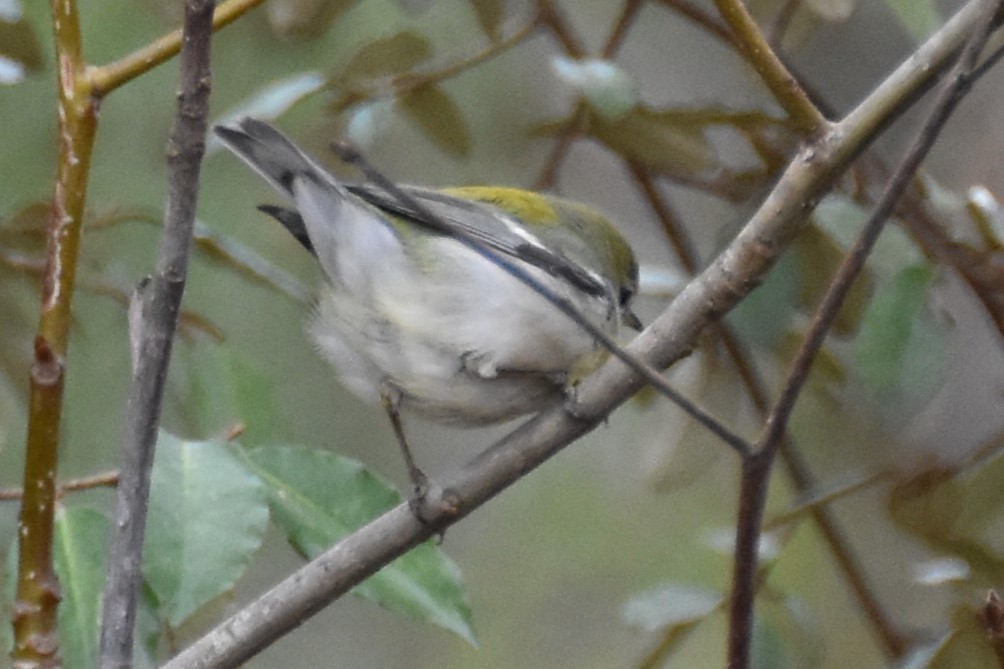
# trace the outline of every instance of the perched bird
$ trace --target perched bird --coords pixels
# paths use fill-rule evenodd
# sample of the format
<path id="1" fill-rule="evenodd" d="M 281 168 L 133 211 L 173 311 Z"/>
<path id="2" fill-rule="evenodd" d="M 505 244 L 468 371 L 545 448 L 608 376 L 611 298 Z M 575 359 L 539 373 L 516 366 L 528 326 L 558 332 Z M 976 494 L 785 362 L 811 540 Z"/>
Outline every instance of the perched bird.
<path id="1" fill-rule="evenodd" d="M 415 485 L 425 482 L 406 447 L 398 411 L 413 411 L 443 423 L 467 426 L 487 425 L 538 411 L 563 398 L 569 384 L 599 364 L 605 354 L 589 333 L 528 286 L 447 231 L 457 230 L 533 276 L 553 294 L 567 301 L 605 333 L 615 336 L 620 325 L 640 326 L 629 306 L 638 286 L 638 268 L 630 246 L 608 219 L 581 203 L 520 189 L 497 187 L 422 188 L 401 186 L 409 201 L 401 201 L 373 185 L 345 185 L 268 123 L 246 117 L 233 125 L 213 128 L 224 144 L 288 199 L 288 207 L 259 207 L 279 221 L 320 263 L 325 279 L 308 331 L 347 388 L 363 400 L 381 399 L 390 415 Z"/>

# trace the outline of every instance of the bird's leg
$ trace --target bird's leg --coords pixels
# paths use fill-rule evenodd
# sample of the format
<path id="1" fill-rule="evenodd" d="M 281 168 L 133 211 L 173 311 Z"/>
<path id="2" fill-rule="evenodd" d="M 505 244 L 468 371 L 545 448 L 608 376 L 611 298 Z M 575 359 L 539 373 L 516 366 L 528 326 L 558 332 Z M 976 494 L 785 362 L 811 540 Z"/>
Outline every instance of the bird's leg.
<path id="1" fill-rule="evenodd" d="M 416 464 L 405 436 L 399 410 L 401 395 L 400 391 L 389 382 L 384 382 L 381 388 L 381 400 L 390 420 L 407 468 L 410 480 L 412 484 L 414 497 L 419 500 L 424 497 L 428 489 L 428 480 L 425 474 Z"/>

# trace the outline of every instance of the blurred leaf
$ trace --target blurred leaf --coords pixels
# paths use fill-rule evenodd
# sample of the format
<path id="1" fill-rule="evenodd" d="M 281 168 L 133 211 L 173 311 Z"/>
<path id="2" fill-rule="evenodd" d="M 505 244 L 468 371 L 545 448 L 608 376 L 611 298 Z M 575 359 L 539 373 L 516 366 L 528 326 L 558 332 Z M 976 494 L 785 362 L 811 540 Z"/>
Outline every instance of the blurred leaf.
<path id="1" fill-rule="evenodd" d="M 845 22 L 852 14 L 857 5 L 857 0 L 806 0 L 805 7 L 810 10 L 818 17 L 828 22 Z"/>
<path id="2" fill-rule="evenodd" d="M 590 134 L 623 157 L 637 161 L 650 167 L 675 173 L 691 174 L 711 169 L 715 163 L 715 157 L 712 147 L 705 137 L 703 126 L 693 118 L 693 114 L 677 114 L 672 111 L 657 112 L 637 107 L 629 113 L 613 121 L 609 121 L 596 114 L 592 115 L 589 127 Z"/>
<path id="3" fill-rule="evenodd" d="M 761 285 L 756 288 L 726 316 L 728 323 L 737 330 L 741 337 L 751 345 L 773 351 L 790 333 L 793 316 L 793 308 L 797 301 L 799 264 L 792 253 L 787 253 L 782 255 L 775 266 L 768 274 Z"/>
<path id="4" fill-rule="evenodd" d="M 8 545 L 6 550 L 2 582 L 0 582 L 0 614 L 3 614 L 3 619 L 10 622 L 13 618 L 13 603 L 16 597 L 18 562 L 18 543 L 15 535 Z M 2 657 L 9 657 L 14 643 L 12 624 L 0 624 L 0 637 Z"/>
<path id="5" fill-rule="evenodd" d="M 611 123 L 622 118 L 638 104 L 639 96 L 636 84 L 632 77 L 624 70 L 611 61 L 598 58 L 581 58 L 575 59 L 556 55 L 552 60 L 552 68 L 560 80 L 573 88 L 588 100 L 591 108 L 598 116 Z"/>
<path id="6" fill-rule="evenodd" d="M 401 502 L 396 491 L 366 470 L 359 462 L 325 451 L 315 451 L 299 447 L 248 448 L 245 458 L 266 484 L 274 521 L 284 530 L 290 543 L 307 559 L 314 557 L 342 538 Z M 458 568 L 431 542 L 426 542 L 404 555 L 355 588 L 354 593 L 417 619 L 435 624 L 453 632 L 470 643 L 475 644 L 471 621 L 471 613 L 462 589 Z"/>
<path id="7" fill-rule="evenodd" d="M 983 243 L 988 249 L 1001 250 L 1004 246 L 1004 209 L 994 193 L 984 186 L 977 185 L 969 188 L 966 195 L 966 211 L 970 218 L 975 224 L 982 238 Z"/>
<path id="8" fill-rule="evenodd" d="M 890 515 L 895 522 L 912 534 L 922 539 L 942 553 L 963 559 L 981 578 L 996 578 L 1004 568 L 1004 547 L 999 540 L 997 528 L 1004 519 L 1004 455 L 999 455 L 979 465 L 972 465 L 961 474 L 954 468 L 933 466 L 897 483 L 890 493 L 889 502 Z"/>
<path id="9" fill-rule="evenodd" d="M 389 100 L 382 99 L 356 106 L 351 112 L 350 117 L 345 129 L 345 137 L 358 148 L 364 151 L 373 149 L 378 139 L 384 134 L 391 123 L 393 106 Z"/>
<path id="10" fill-rule="evenodd" d="M 22 82 L 27 74 L 39 71 L 44 63 L 41 46 L 31 25 L 23 18 L 10 20 L 0 15 L 0 84 L 16 84 Z"/>
<path id="11" fill-rule="evenodd" d="M 790 658 L 787 641 L 772 624 L 758 617 L 754 621 L 750 665 L 751 669 L 795 669 L 798 665 L 794 665 Z"/>
<path id="12" fill-rule="evenodd" d="M 662 419 L 670 424 L 652 431 L 653 436 L 658 439 L 665 455 L 654 465 L 652 477 L 656 488 L 659 492 L 673 491 L 699 480 L 726 451 L 720 440 L 707 429 L 674 408 L 668 409 L 663 405 L 656 405 Z M 727 424 L 733 424 L 744 396 L 741 384 L 737 383 L 734 370 L 721 359 L 722 353 L 714 344 L 701 345 L 699 356 L 692 357 L 690 362 L 697 368 L 691 378 L 679 384 L 689 398 Z"/>
<path id="13" fill-rule="evenodd" d="M 443 89 L 433 84 L 425 84 L 397 101 L 400 108 L 418 127 L 426 137 L 447 154 L 457 158 L 465 158 L 470 154 L 471 142 L 468 127 L 459 107 Z"/>
<path id="14" fill-rule="evenodd" d="M 261 544 L 268 519 L 268 509 L 262 483 L 234 453 L 234 447 L 223 443 L 184 441 L 166 432 L 160 433 L 152 476 L 149 517 L 144 554 L 144 571 L 147 582 L 158 598 L 163 617 L 175 628 L 203 605 L 232 588 Z"/>
<path id="15" fill-rule="evenodd" d="M 873 391 L 885 397 L 890 394 L 912 400 L 925 396 L 936 387 L 936 381 L 945 363 L 944 352 L 948 344 L 947 327 L 936 321 L 927 309 L 928 295 L 935 276 L 933 269 L 924 263 L 907 267 L 898 272 L 892 280 L 878 289 L 865 313 L 854 347 L 854 354 L 859 374 Z"/>
<path id="16" fill-rule="evenodd" d="M 94 667 L 98 644 L 98 625 L 100 618 L 100 602 L 105 576 L 105 557 L 108 522 L 104 515 L 91 509 L 59 507 L 56 515 L 54 533 L 54 561 L 63 594 L 59 606 L 59 625 L 60 653 L 68 667 Z"/>
<path id="17" fill-rule="evenodd" d="M 825 197 L 816 208 L 813 215 L 814 219 L 836 243 L 845 249 L 851 248 L 869 215 L 868 211 L 848 196 L 840 194 L 833 194 Z M 906 266 L 920 264 L 926 260 L 918 250 L 917 244 L 905 235 L 899 226 L 887 225 L 869 258 L 869 264 L 874 272 L 881 272 L 878 278 L 889 277 Z"/>
<path id="18" fill-rule="evenodd" d="M 981 614 L 976 608 L 966 605 L 958 605 L 951 616 L 952 634 L 945 642 L 936 648 L 925 664 L 918 665 L 922 669 L 948 669 L 994 667 L 1000 666 L 987 640 L 986 632 L 983 627 Z"/>
<path id="19" fill-rule="evenodd" d="M 47 229 L 51 218 L 52 206 L 50 201 L 37 201 L 28 204 L 10 215 L 0 218 L 0 251 L 8 249 L 17 249 L 24 252 L 41 255 L 45 253 Z"/>
<path id="20" fill-rule="evenodd" d="M 813 667 L 821 665 L 824 659 L 824 641 L 819 622 L 811 610 L 800 598 L 783 593 L 760 597 L 758 606 L 760 618 L 765 624 L 758 637 L 760 643 L 754 642 L 754 667 L 769 669 Z"/>
<path id="21" fill-rule="evenodd" d="M 323 35 L 340 16 L 354 5 L 359 0 L 270 0 L 266 5 L 269 22 L 275 31 L 284 37 L 310 39 Z"/>
<path id="22" fill-rule="evenodd" d="M 234 108 L 216 120 L 213 124 L 231 125 L 241 118 L 250 116 L 262 120 L 275 120 L 305 98 L 321 89 L 326 82 L 324 75 L 314 70 L 295 74 L 279 80 L 270 82 L 243 100 Z M 219 151 L 223 146 L 216 134 L 210 134 L 206 150 L 207 157 Z"/>
<path id="23" fill-rule="evenodd" d="M 667 583 L 632 596 L 622 609 L 622 617 L 627 624 L 647 632 L 651 632 L 701 621 L 719 609 L 725 601 L 721 593 L 704 587 L 681 583 Z"/>
<path id="24" fill-rule="evenodd" d="M 823 346 L 813 359 L 811 374 L 809 382 L 814 390 L 824 390 L 832 386 L 842 384 L 846 379 L 846 364 L 830 348 Z M 804 331 L 788 331 L 784 336 L 777 349 L 778 357 L 786 361 L 793 359 L 797 351 L 804 341 Z"/>
<path id="25" fill-rule="evenodd" d="M 801 308 L 810 313 L 814 311 L 832 281 L 837 269 L 845 256 L 845 249 L 820 226 L 810 225 L 805 228 L 794 241 L 794 251 L 799 264 L 797 285 L 799 290 L 798 303 Z M 833 328 L 835 334 L 846 336 L 853 334 L 859 328 L 874 287 L 874 278 L 867 266 L 859 275 L 839 312 Z"/>
<path id="26" fill-rule="evenodd" d="M 934 0 L 884 0 L 885 4 L 897 17 L 913 38 L 916 44 L 920 44 L 935 30 L 941 26 L 943 22 Z"/>
<path id="27" fill-rule="evenodd" d="M 235 421 L 244 426 L 244 444 L 274 439 L 275 435 L 285 433 L 285 419 L 278 410 L 272 381 L 264 375 L 255 363 L 230 346 L 196 346 L 184 352 L 190 354 L 185 368 L 191 374 L 181 389 L 184 400 L 183 411 L 196 413 L 186 415 L 193 430 L 199 433 L 218 433 L 230 427 Z"/>
<path id="28" fill-rule="evenodd" d="M 204 257 L 225 268 L 243 275 L 261 284 L 278 291 L 299 302 L 309 302 L 311 293 L 300 281 L 249 247 L 232 237 L 220 234 L 200 221 L 196 221 L 194 239 L 196 247 Z"/>
<path id="29" fill-rule="evenodd" d="M 369 42 L 356 52 L 345 66 L 335 73 L 333 80 L 344 86 L 350 86 L 360 82 L 394 76 L 411 71 L 432 57 L 434 52 L 430 42 L 423 35 L 410 31 L 403 31 L 388 37 Z"/>
<path id="30" fill-rule="evenodd" d="M 940 637 L 929 642 L 913 647 L 896 666 L 896 669 L 930 669 L 938 656 L 951 640 L 953 635 L 950 632 Z"/>
<path id="31" fill-rule="evenodd" d="M 490 39 L 495 40 L 499 39 L 500 35 L 500 26 L 505 16 L 505 0 L 468 0 L 482 30 Z"/>
<path id="32" fill-rule="evenodd" d="M 928 586 L 935 586 L 953 582 L 959 582 L 967 580 L 971 574 L 968 563 L 958 558 L 951 557 L 926 560 L 914 566 L 914 579 L 917 584 Z"/>

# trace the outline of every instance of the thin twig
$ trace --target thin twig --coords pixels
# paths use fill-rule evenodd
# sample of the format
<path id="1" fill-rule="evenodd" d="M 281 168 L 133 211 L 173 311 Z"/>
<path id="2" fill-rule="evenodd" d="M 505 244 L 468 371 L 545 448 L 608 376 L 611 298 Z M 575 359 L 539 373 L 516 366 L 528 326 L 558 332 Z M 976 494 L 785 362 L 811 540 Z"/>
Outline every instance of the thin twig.
<path id="1" fill-rule="evenodd" d="M 989 590 L 983 611 L 983 620 L 988 642 L 992 648 L 1000 668 L 1004 669 L 1004 605 L 995 590 Z"/>
<path id="2" fill-rule="evenodd" d="M 714 0 L 722 17 L 733 33 L 746 59 L 756 70 L 776 100 L 792 119 L 795 124 L 804 134 L 811 135 L 818 133 L 828 123 L 800 85 L 797 79 L 787 68 L 771 47 L 741 0 Z"/>
<path id="3" fill-rule="evenodd" d="M 860 272 L 898 199 L 910 183 L 916 170 L 936 140 L 944 124 L 973 82 L 971 76 L 982 48 L 994 27 L 991 19 L 1001 1 L 986 1 L 982 6 L 976 26 L 916 140 L 894 173 L 883 195 L 857 241 L 842 263 L 814 315 L 801 346 L 795 356 L 782 391 L 765 421 L 765 427 L 753 456 L 743 463 L 730 615 L 728 665 L 729 669 L 744 669 L 749 666 L 753 624 L 753 610 L 757 573 L 757 552 L 773 461 L 783 439 L 791 413 L 807 378 L 813 362 L 854 280 Z"/>
<path id="4" fill-rule="evenodd" d="M 639 12 L 646 3 L 642 0 L 626 0 L 623 7 L 605 44 L 601 51 L 601 58 L 608 59 L 612 58 L 620 48 Z"/>
<path id="5" fill-rule="evenodd" d="M 103 602 L 99 666 L 103 669 L 124 669 L 131 668 L 136 611 L 142 576 L 140 570 L 152 465 L 168 366 L 184 289 L 193 235 L 200 169 L 208 123 L 210 76 L 209 60 L 214 0 L 186 0 L 178 106 L 168 150 L 169 175 L 168 198 L 155 275 L 137 289 L 135 311 L 131 306 L 131 339 L 134 345 L 133 375 L 126 414 L 120 484 L 117 489 L 117 505 Z"/>
<path id="6" fill-rule="evenodd" d="M 103 487 L 116 487 L 118 480 L 118 472 L 113 471 L 75 479 L 71 479 L 57 486 L 56 493 L 57 498 L 69 492 L 85 491 Z M 23 488 L 0 489 L 0 501 L 5 501 L 21 499 L 24 492 Z"/>
<path id="7" fill-rule="evenodd" d="M 171 32 L 146 45 L 125 57 L 103 66 L 91 66 L 88 71 L 92 95 L 99 98 L 174 57 L 182 47 L 182 29 Z M 221 29 L 260 4 L 265 0 L 223 0 L 216 9 L 213 19 L 213 30 Z"/>

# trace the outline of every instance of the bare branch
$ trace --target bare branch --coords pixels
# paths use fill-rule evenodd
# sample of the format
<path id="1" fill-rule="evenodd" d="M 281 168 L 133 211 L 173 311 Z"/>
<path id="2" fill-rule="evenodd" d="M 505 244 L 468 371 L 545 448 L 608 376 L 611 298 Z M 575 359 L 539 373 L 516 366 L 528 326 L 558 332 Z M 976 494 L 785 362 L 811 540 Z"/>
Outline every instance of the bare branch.
<path id="1" fill-rule="evenodd" d="M 141 583 L 141 562 L 150 480 L 165 383 L 184 290 L 193 234 L 201 162 L 205 147 L 210 85 L 209 59 L 214 0 L 186 0 L 177 114 L 168 147 L 169 192 L 155 275 L 141 283 L 134 296 L 134 305 L 130 307 L 131 338 L 134 351 L 134 367 L 127 411 L 116 515 L 108 564 L 109 571 L 104 594 L 99 665 L 104 669 L 126 669 L 131 667 L 137 601 Z"/>

